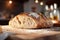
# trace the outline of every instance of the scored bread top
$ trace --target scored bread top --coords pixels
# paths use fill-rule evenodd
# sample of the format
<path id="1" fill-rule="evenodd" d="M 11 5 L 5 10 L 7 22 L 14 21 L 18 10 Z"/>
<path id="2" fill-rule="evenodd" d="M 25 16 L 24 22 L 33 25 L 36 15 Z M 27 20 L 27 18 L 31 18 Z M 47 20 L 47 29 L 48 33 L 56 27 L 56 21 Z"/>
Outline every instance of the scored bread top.
<path id="1" fill-rule="evenodd" d="M 24 13 L 21 13 L 13 18 L 13 19 L 10 20 L 9 23 L 10 26 L 16 28 L 41 28 L 48 27 L 52 26 L 52 25 L 51 21 L 42 14 L 41 13 L 37 13 L 35 16 L 35 14 L 23 12 Z M 24 22 L 25 20 L 25 24 Z M 22 23 L 22 24 L 21 25 L 21 23 Z"/>

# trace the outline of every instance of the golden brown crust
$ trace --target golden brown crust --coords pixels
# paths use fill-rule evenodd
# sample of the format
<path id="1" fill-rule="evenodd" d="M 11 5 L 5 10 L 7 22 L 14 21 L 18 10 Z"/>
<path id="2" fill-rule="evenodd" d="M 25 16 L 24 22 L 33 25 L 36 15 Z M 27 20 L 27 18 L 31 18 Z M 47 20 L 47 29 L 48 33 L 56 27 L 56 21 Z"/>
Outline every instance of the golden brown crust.
<path id="1" fill-rule="evenodd" d="M 30 13 L 22 12 L 22 13 L 20 13 L 19 15 L 16 16 L 13 19 L 9 21 L 9 24 L 10 26 L 12 25 L 12 26 L 15 26 L 15 27 L 18 26 L 17 23 L 15 23 L 16 25 L 13 25 L 11 23 L 13 23 L 14 20 L 18 22 L 18 24 L 21 24 L 21 21 L 19 17 L 21 17 L 21 18 L 23 17 L 26 18 L 26 17 L 31 18 L 31 20 L 33 20 L 33 22 L 35 22 L 35 25 L 32 27 L 30 26 L 30 27 L 26 27 L 25 25 L 24 27 L 18 27 L 18 28 L 30 28 L 31 27 L 31 28 L 45 28 L 45 27 L 50 27 L 52 24 L 48 22 L 51 22 L 48 18 L 45 17 L 44 15 L 40 13 L 40 14 L 37 14 L 38 18 L 34 17 L 34 15 L 29 15 Z M 21 16 L 22 16 L 22 17 Z M 21 26 L 21 25 L 20 26 Z M 36 25 L 36 26 L 35 26 Z"/>
<path id="2" fill-rule="evenodd" d="M 40 26 L 43 27 L 41 26 L 39 20 L 40 22 L 40 17 L 36 18 L 35 16 L 34 18 L 32 14 L 32 16 L 28 14 L 30 14 L 31 13 L 23 12 L 18 15 L 16 16 L 22 16 L 20 15 L 30 17 L 33 19 L 34 19 L 34 20 L 37 24 L 37 28 L 40 28 Z M 38 15 L 40 16 L 39 12 Z"/>

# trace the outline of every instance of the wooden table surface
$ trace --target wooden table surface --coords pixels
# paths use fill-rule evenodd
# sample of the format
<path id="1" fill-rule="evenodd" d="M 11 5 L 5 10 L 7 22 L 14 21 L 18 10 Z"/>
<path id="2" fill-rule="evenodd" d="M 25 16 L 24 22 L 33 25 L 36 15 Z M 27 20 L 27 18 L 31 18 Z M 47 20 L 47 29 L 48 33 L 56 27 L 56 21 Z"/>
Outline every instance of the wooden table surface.
<path id="1" fill-rule="evenodd" d="M 2 26 L 3 30 L 5 31 L 9 30 L 7 31 L 14 33 L 13 35 L 9 35 L 9 37 L 5 40 L 10 40 L 8 39 L 13 40 L 24 40 L 22 39 L 27 40 L 60 40 L 60 26 L 59 28 L 55 28 L 55 29 L 59 29 L 59 31 L 56 31 L 44 29 L 35 30 L 25 29 L 21 29 L 11 28 L 8 26 Z"/>

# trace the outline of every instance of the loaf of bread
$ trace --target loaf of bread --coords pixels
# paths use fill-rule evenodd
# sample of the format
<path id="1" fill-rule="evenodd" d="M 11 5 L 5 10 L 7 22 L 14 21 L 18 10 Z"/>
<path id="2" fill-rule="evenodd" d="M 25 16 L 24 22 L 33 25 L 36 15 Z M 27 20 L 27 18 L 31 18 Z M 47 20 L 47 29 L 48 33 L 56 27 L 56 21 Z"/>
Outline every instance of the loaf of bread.
<path id="1" fill-rule="evenodd" d="M 39 13 L 36 14 L 32 13 L 28 13 L 22 12 L 24 13 L 20 13 L 20 14 L 16 16 L 12 19 L 9 21 L 9 25 L 10 27 L 19 28 L 19 29 L 22 28 L 22 29 L 25 28 L 38 28 L 51 27 L 52 26 L 52 22 L 50 20 L 40 13 L 38 14 Z"/>

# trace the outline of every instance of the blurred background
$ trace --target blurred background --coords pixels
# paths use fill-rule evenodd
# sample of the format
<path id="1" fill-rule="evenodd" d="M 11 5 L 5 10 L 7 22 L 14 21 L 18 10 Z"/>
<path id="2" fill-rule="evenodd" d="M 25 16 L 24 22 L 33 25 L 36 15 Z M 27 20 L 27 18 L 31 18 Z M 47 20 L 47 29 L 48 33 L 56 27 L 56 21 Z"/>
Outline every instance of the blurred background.
<path id="1" fill-rule="evenodd" d="M 38 12 L 44 14 L 47 18 L 51 18 L 53 20 L 58 20 L 59 22 L 60 18 L 60 0 L 0 0 L 0 25 L 7 25 L 10 19 L 22 12 L 31 12 L 31 7 L 36 7 L 36 12 Z"/>

